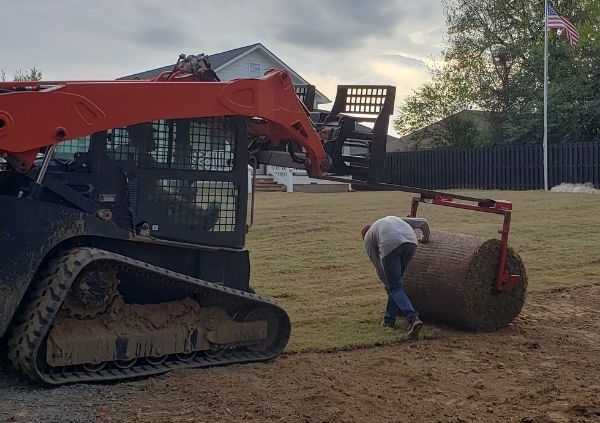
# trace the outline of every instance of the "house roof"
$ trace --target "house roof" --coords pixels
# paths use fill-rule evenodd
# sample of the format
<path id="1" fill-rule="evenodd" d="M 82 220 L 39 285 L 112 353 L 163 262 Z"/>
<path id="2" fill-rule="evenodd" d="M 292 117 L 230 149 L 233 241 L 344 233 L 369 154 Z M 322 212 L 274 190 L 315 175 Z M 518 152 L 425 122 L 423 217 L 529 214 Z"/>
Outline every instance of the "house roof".
<path id="1" fill-rule="evenodd" d="M 222 52 L 209 55 L 212 69 L 216 72 L 226 67 L 245 56 L 257 50 L 259 50 L 280 66 L 285 69 L 295 78 L 303 84 L 309 84 L 309 83 L 259 42 L 254 44 Z M 173 70 L 175 63 L 157 68 L 117 78 L 118 80 L 149 79 L 155 77 L 163 72 Z M 316 89 L 316 96 L 319 98 L 318 103 L 328 103 L 332 101 Z"/>
<path id="2" fill-rule="evenodd" d="M 237 58 L 250 50 L 254 50 L 258 43 L 252 45 L 241 47 L 223 52 L 210 55 L 210 60 L 213 70 L 217 70 L 230 62 L 234 59 Z M 172 70 L 175 64 L 171 64 L 165 66 L 117 78 L 119 80 L 144 79 L 148 79 L 156 76 L 163 72 Z"/>

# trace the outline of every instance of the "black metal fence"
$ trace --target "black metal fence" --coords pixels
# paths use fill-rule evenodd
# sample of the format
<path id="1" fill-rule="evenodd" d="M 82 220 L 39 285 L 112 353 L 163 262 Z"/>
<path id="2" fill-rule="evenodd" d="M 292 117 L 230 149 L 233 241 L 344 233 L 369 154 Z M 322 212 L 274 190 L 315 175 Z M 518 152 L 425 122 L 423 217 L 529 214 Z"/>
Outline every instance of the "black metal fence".
<path id="1" fill-rule="evenodd" d="M 496 189 L 519 190 L 544 189 L 543 164 L 543 145 L 504 145 L 480 148 L 449 148 L 408 152 L 394 152 L 386 154 L 384 178 L 386 182 L 430 189 Z M 589 142 L 585 143 L 572 143 L 552 144 L 548 145 L 548 180 L 549 188 L 564 182 L 577 183 L 592 182 L 596 187 L 600 185 L 600 142 Z"/>

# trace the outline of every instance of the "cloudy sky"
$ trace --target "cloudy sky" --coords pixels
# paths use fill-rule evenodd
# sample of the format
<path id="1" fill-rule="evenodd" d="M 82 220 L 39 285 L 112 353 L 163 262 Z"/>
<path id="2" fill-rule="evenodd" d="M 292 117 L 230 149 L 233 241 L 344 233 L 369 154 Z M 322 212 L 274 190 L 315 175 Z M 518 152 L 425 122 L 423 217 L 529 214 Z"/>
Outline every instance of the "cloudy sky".
<path id="1" fill-rule="evenodd" d="M 45 79 L 110 79 L 174 63 L 179 54 L 215 53 L 259 42 L 330 98 L 334 99 L 336 84 L 391 84 L 397 87 L 397 103 L 429 77 L 424 64 L 439 56 L 445 33 L 444 19 L 440 0 L 259 0 L 252 1 L 154 0 L 106 0 L 88 1 L 66 0 L 4 0 L 0 38 L 3 42 L 0 66 L 11 79 L 17 69 L 26 70 L 34 66 L 41 70 Z"/>

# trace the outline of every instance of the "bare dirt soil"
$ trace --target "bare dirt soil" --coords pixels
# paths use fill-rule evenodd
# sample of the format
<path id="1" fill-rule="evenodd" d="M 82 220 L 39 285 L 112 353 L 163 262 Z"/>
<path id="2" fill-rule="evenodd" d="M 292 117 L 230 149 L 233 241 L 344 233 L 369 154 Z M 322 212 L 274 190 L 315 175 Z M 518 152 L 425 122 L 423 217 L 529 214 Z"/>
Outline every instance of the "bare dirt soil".
<path id="1" fill-rule="evenodd" d="M 157 377 L 123 383 L 71 386 L 49 389 L 37 387 L 4 371 L 0 375 L 0 421 L 38 422 L 246 422 L 528 422 L 533 423 L 562 422 L 600 422 L 600 285 L 560 289 L 530 294 L 522 313 L 512 325 L 496 333 L 476 334 L 443 329 L 438 338 L 344 351 L 287 354 L 269 363 L 175 372 Z"/>

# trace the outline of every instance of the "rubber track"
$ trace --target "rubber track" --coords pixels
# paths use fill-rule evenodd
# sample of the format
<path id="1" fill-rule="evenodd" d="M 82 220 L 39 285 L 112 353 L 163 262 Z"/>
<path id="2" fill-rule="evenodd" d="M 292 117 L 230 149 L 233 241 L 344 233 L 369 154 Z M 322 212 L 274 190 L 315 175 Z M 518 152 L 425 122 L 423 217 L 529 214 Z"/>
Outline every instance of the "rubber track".
<path id="1" fill-rule="evenodd" d="M 177 369 L 263 361 L 276 357 L 283 351 L 289 339 L 291 329 L 289 317 L 285 311 L 274 303 L 259 296 L 190 277 L 120 255 L 93 248 L 83 247 L 70 250 L 50 262 L 39 274 L 38 286 L 31 296 L 25 311 L 18 317 L 8 344 L 8 355 L 14 366 L 32 379 L 55 385 L 82 382 L 105 381 L 133 378 L 162 373 Z M 279 335 L 266 351 L 250 351 L 243 348 L 223 350 L 217 357 L 199 355 L 188 361 L 178 360 L 173 354 L 163 364 L 149 364 L 143 358 L 139 359 L 140 363 L 124 370 L 109 364 L 109 368 L 94 372 L 85 371 L 80 365 L 54 369 L 44 364 L 38 365 L 44 341 L 59 310 L 73 282 L 81 271 L 91 263 L 99 260 L 114 262 L 116 266 L 124 266 L 145 276 L 163 281 L 205 298 L 209 296 L 226 298 L 237 303 L 242 307 L 254 307 L 269 308 L 275 312 L 279 318 Z"/>

